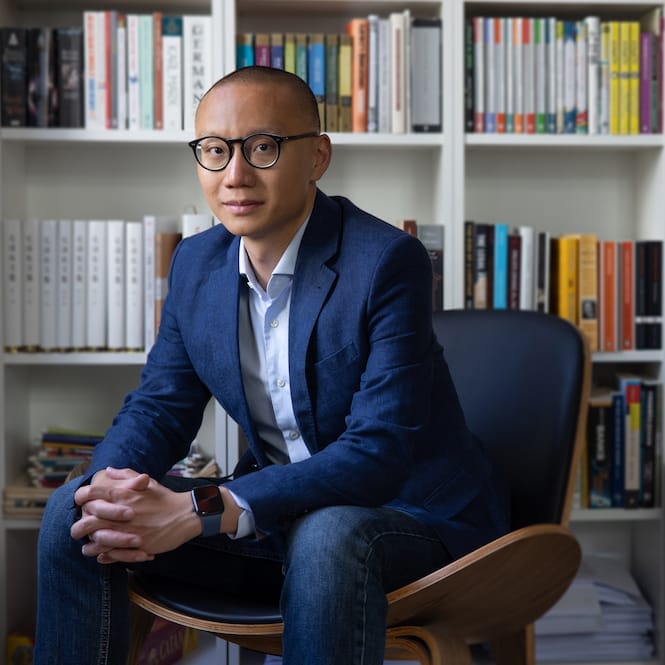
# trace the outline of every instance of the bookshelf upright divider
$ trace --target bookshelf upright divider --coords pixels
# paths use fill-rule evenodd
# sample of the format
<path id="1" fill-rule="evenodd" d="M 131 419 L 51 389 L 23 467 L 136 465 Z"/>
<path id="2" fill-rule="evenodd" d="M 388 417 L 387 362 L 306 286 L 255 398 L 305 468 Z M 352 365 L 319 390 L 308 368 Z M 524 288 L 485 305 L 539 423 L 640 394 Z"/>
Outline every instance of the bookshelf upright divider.
<path id="1" fill-rule="evenodd" d="M 464 221 L 531 225 L 554 234 L 592 232 L 609 239 L 665 239 L 665 144 L 662 134 L 625 136 L 479 134 L 465 133 L 465 20 L 467 16 L 570 15 L 580 19 L 588 14 L 637 18 L 663 3 L 628 0 L 597 3 L 472 0 L 287 0 L 202 0 L 123 2 L 116 3 L 120 12 L 210 13 L 212 20 L 212 80 L 236 68 L 236 34 L 244 32 L 343 33 L 350 18 L 378 14 L 382 16 L 408 8 L 412 15 L 442 20 L 442 132 L 432 133 L 331 133 L 334 161 L 319 185 L 328 194 L 342 194 L 369 211 L 395 224 L 405 219 L 444 226 L 444 306 L 464 307 Z M 0 213 L 2 218 L 141 219 L 144 214 L 171 214 L 191 205 L 206 210 L 186 141 L 194 137 L 188 131 L 4 128 L 0 128 Z M 137 383 L 144 353 L 13 353 L 4 351 L 0 363 L 0 484 L 9 485 L 25 466 L 28 449 L 44 427 L 59 424 L 94 430 L 108 427 L 125 394 Z M 665 622 L 665 522 L 662 507 L 631 511 L 575 509 L 571 523 L 586 552 L 613 551 L 625 561 L 654 608 L 657 628 Z M 29 630 L 34 619 L 36 591 L 35 556 L 39 520 L 0 516 L 0 650 L 9 631 Z M 39 0 L 0 0 L 1 26 L 75 23 L 87 7 L 114 8 L 114 3 L 65 0 L 52 7 Z M 663 348 L 656 350 L 594 355 L 594 376 L 599 379 L 623 368 L 642 370 L 663 382 Z M 222 465 L 233 466 L 241 436 L 219 407 L 211 405 L 202 437 Z M 657 660 L 630 664 L 665 663 L 665 635 L 656 634 Z M 238 663 L 238 652 L 224 652 L 222 662 Z"/>

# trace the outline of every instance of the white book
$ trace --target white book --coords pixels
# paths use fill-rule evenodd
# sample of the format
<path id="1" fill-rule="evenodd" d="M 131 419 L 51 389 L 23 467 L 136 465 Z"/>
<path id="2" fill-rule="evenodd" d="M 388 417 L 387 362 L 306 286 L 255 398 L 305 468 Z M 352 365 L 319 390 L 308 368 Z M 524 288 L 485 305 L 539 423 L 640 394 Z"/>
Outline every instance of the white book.
<path id="1" fill-rule="evenodd" d="M 498 17 L 494 19 L 494 29 L 495 37 L 494 44 L 495 86 L 495 121 L 497 133 L 505 133 L 506 129 L 506 50 L 507 46 L 505 26 L 507 21 L 502 17 Z"/>
<path id="2" fill-rule="evenodd" d="M 41 285 L 40 230 L 40 219 L 31 218 L 22 222 L 23 240 L 23 343 L 28 350 L 35 350 L 40 346 L 41 338 L 41 304 L 40 297 Z"/>
<path id="3" fill-rule="evenodd" d="M 535 37 L 535 18 L 523 18 L 524 33 L 529 37 L 524 39 L 523 51 L 524 81 L 524 124 L 526 133 L 535 133 L 536 93 L 536 50 L 534 41 Z"/>
<path id="4" fill-rule="evenodd" d="M 57 349 L 57 310 L 58 306 L 57 299 L 57 255 L 58 233 L 58 221 L 54 219 L 48 219 L 40 221 L 40 251 L 41 277 L 40 300 L 41 304 L 40 331 L 40 346 L 43 350 L 50 351 Z"/>
<path id="5" fill-rule="evenodd" d="M 514 17 L 512 21 L 512 40 L 511 40 L 513 55 L 513 77 L 514 81 L 513 88 L 514 99 L 513 103 L 514 125 L 514 130 L 517 134 L 525 132 L 524 115 L 524 70 L 523 17 Z"/>
<path id="6" fill-rule="evenodd" d="M 140 112 L 139 65 L 139 14 L 127 14 L 127 98 L 128 116 L 127 121 L 129 130 L 136 130 L 140 129 Z"/>
<path id="7" fill-rule="evenodd" d="M 211 35 L 211 17 L 207 15 L 183 15 L 183 121 L 185 130 L 190 131 L 194 130 L 195 113 L 201 98 L 213 83 Z"/>
<path id="8" fill-rule="evenodd" d="M 506 120 L 506 133 L 515 133 L 514 115 L 515 117 L 515 51 L 514 38 L 516 18 L 510 17 L 504 19 L 505 23 L 504 27 L 505 49 L 505 98 Z"/>
<path id="9" fill-rule="evenodd" d="M 412 33 L 412 17 L 410 8 L 407 8 L 402 11 L 404 18 L 404 33 L 405 37 L 404 60 L 404 75 L 405 103 L 404 107 L 405 111 L 405 131 L 409 131 L 409 129 L 412 125 L 411 113 L 412 95 L 412 80 L 411 76 L 412 66 L 412 44 L 413 40 Z"/>
<path id="10" fill-rule="evenodd" d="M 535 32 L 538 38 L 535 44 L 535 97 L 536 133 L 546 133 L 547 81 L 547 77 L 546 56 L 547 52 L 546 41 L 546 18 L 539 17 L 534 19 Z"/>
<path id="11" fill-rule="evenodd" d="M 107 293 L 107 348 L 112 349 L 125 349 L 125 222 L 121 220 L 107 220 L 107 257 L 106 261 L 107 273 L 106 281 Z"/>
<path id="12" fill-rule="evenodd" d="M 535 301 L 535 244 L 534 231 L 533 227 L 523 225 L 518 227 L 517 231 L 521 239 L 520 266 L 519 303 L 519 309 L 533 310 Z"/>
<path id="13" fill-rule="evenodd" d="M 588 134 L 600 134 L 600 98 L 601 82 L 600 53 L 601 49 L 600 20 L 598 16 L 589 16 L 585 18 L 587 34 L 587 76 L 588 96 L 587 100 L 588 110 Z"/>
<path id="14" fill-rule="evenodd" d="M 565 89 L 565 60 L 564 37 L 564 22 L 558 19 L 556 30 L 556 126 L 557 133 L 564 133 L 565 129 L 564 125 Z"/>
<path id="15" fill-rule="evenodd" d="M 213 216 L 209 213 L 188 212 L 181 215 L 181 233 L 183 238 L 190 236 L 205 230 L 213 226 Z"/>
<path id="16" fill-rule="evenodd" d="M 494 45 L 494 17 L 484 17 L 484 63 L 485 85 L 485 102 L 484 131 L 488 133 L 496 133 L 496 72 L 495 59 L 496 55 Z"/>
<path id="17" fill-rule="evenodd" d="M 125 230 L 125 346 L 129 349 L 141 350 L 144 346 L 144 255 L 143 251 L 144 233 L 142 222 L 126 222 Z"/>
<path id="18" fill-rule="evenodd" d="M 162 24 L 163 74 L 162 85 L 164 124 L 164 130 L 182 130 L 183 126 L 182 119 L 182 39 L 183 24 L 181 16 L 164 16 Z"/>
<path id="19" fill-rule="evenodd" d="M 378 132 L 378 102 L 379 76 L 379 16 L 371 13 L 368 17 L 368 92 L 367 131 L 373 133 Z"/>
<path id="20" fill-rule="evenodd" d="M 106 91 L 105 85 L 106 75 L 104 46 L 105 42 L 104 19 L 102 11 L 83 11 L 83 30 L 84 78 L 84 107 L 85 128 L 90 129 L 105 129 Z"/>
<path id="21" fill-rule="evenodd" d="M 154 122 L 155 118 L 154 111 L 155 76 L 154 65 L 154 37 L 153 18 L 152 14 L 140 14 L 138 31 L 139 39 L 139 85 L 140 107 L 140 128 L 150 130 L 155 128 Z"/>
<path id="22" fill-rule="evenodd" d="M 126 129 L 128 126 L 128 111 L 127 92 L 128 88 L 127 47 L 127 19 L 125 14 L 117 14 L 116 45 L 117 50 L 116 55 L 117 72 L 115 89 L 117 113 L 117 129 Z"/>
<path id="23" fill-rule="evenodd" d="M 72 256 L 72 220 L 58 220 L 57 229 L 57 257 L 56 280 L 57 323 L 56 334 L 56 345 L 58 349 L 65 350 L 72 348 L 72 277 L 73 273 Z"/>
<path id="24" fill-rule="evenodd" d="M 143 220 L 144 245 L 143 249 L 144 255 L 144 332 L 145 339 L 144 344 L 145 351 L 149 351 L 154 343 L 156 334 L 154 304 L 157 298 L 155 250 L 156 235 L 158 231 L 178 231 L 180 223 L 178 218 L 169 216 L 144 215 Z"/>
<path id="25" fill-rule="evenodd" d="M 87 220 L 74 220 L 72 226 L 72 349 L 82 349 L 86 347 L 86 295 L 87 279 L 86 275 L 87 265 Z"/>
<path id="26" fill-rule="evenodd" d="M 485 131 L 485 65 L 485 39 L 484 18 L 476 16 L 472 18 L 473 28 L 473 50 L 474 72 L 474 132 L 481 133 Z"/>
<path id="27" fill-rule="evenodd" d="M 106 278 L 107 274 L 106 265 L 106 245 L 107 223 L 103 220 L 90 220 L 88 224 L 88 244 L 86 274 L 87 280 L 86 319 L 86 347 L 92 349 L 105 349 L 107 345 L 107 299 Z"/>
<path id="28" fill-rule="evenodd" d="M 411 115 L 410 130 L 417 132 L 437 132 L 442 130 L 442 106 L 441 87 L 442 77 L 441 48 L 442 28 L 440 19 L 417 19 L 413 21 L 411 29 L 411 72 L 410 76 L 411 84 Z"/>
<path id="29" fill-rule="evenodd" d="M 588 85 L 587 81 L 588 67 L 588 61 L 587 48 L 588 44 L 587 29 L 587 24 L 585 20 L 577 21 L 575 73 L 576 79 L 576 133 L 588 133 Z"/>
<path id="30" fill-rule="evenodd" d="M 379 18 L 379 68 L 378 131 L 382 133 L 389 133 L 391 130 L 391 107 L 392 103 L 391 90 L 391 30 L 389 18 Z"/>
<path id="31" fill-rule="evenodd" d="M 391 96 L 392 100 L 391 113 L 391 133 L 406 133 L 406 103 L 407 99 L 406 90 L 406 35 L 405 16 L 403 12 L 392 12 L 389 16 L 391 31 Z"/>
<path id="32" fill-rule="evenodd" d="M 598 112 L 599 118 L 599 134 L 604 135 L 609 134 L 610 90 L 610 72 L 609 67 L 610 45 L 610 31 L 609 22 L 603 20 L 600 27 L 600 54 L 599 65 L 600 73 L 599 108 Z"/>
<path id="33" fill-rule="evenodd" d="M 557 73 L 556 69 L 557 65 L 556 26 L 558 20 L 554 17 L 547 17 L 546 22 L 546 76 L 547 80 L 546 101 L 546 127 L 547 133 L 553 134 L 557 132 L 556 126 L 557 84 Z"/>
<path id="34" fill-rule="evenodd" d="M 23 280 L 22 269 L 23 258 L 21 221 L 17 219 L 6 219 L 3 224 L 3 302 L 4 334 L 3 345 L 5 349 L 17 349 L 23 345 L 22 284 Z"/>
<path id="35" fill-rule="evenodd" d="M 575 133 L 575 128 L 576 100 L 577 96 L 576 73 L 577 73 L 576 58 L 576 38 L 575 21 L 565 21 L 564 44 L 564 107 L 563 111 L 564 119 L 564 133 Z"/>

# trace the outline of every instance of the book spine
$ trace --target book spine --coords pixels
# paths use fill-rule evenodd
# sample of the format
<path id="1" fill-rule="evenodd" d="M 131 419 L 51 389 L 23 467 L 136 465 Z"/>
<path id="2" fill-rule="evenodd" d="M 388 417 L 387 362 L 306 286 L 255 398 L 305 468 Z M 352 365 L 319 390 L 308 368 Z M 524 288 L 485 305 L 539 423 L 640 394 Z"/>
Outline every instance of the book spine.
<path id="1" fill-rule="evenodd" d="M 599 62 L 600 76 L 599 115 L 599 134 L 606 135 L 610 133 L 610 91 L 611 87 L 610 78 L 610 24 L 606 21 L 602 21 L 600 27 L 600 58 Z"/>
<path id="2" fill-rule="evenodd" d="M 0 39 L 2 55 L 2 90 L 1 94 L 2 106 L 2 126 L 13 127 L 21 127 L 27 124 L 27 36 L 25 28 L 11 27 L 1 27 L 0 32 Z"/>
<path id="3" fill-rule="evenodd" d="M 17 219 L 6 219 L 3 224 L 3 304 L 4 334 L 3 345 L 6 350 L 16 350 L 23 346 L 22 291 L 23 272 L 22 267 L 23 262 L 22 233 L 21 221 Z"/>
<path id="4" fill-rule="evenodd" d="M 533 227 L 523 225 L 518 227 L 517 231 L 521 239 L 520 266 L 519 307 L 519 309 L 530 310 L 534 310 L 535 292 L 535 233 Z"/>
<path id="5" fill-rule="evenodd" d="M 373 133 L 378 132 L 379 110 L 378 111 L 379 69 L 379 40 L 380 20 L 378 14 L 371 14 L 367 16 L 368 24 L 368 76 L 367 103 L 368 107 L 367 114 L 367 131 Z"/>
<path id="6" fill-rule="evenodd" d="M 325 67 L 326 57 L 324 35 L 321 33 L 312 33 L 309 39 L 308 64 L 308 84 L 316 100 L 320 119 L 320 126 L 322 131 L 325 127 L 326 117 L 325 109 L 326 103 L 325 91 L 326 75 Z"/>
<path id="7" fill-rule="evenodd" d="M 612 493 L 612 507 L 624 507 L 624 458 L 625 424 L 625 401 L 623 393 L 619 392 L 615 392 L 612 396 L 612 475 L 611 479 Z"/>
<path id="8" fill-rule="evenodd" d="M 155 288 L 154 313 L 155 321 L 154 325 L 155 329 L 155 334 L 158 334 L 161 317 L 162 308 L 168 292 L 168 277 L 171 260 L 174 251 L 183 236 L 178 232 L 169 232 L 157 230 L 155 237 L 155 274 L 154 278 Z"/>
<path id="9" fill-rule="evenodd" d="M 348 34 L 340 34 L 339 59 L 339 95 L 338 126 L 340 132 L 353 132 L 353 122 L 352 118 L 353 112 L 352 84 L 353 70 L 352 37 Z"/>
<path id="10" fill-rule="evenodd" d="M 600 295 L 600 350 L 606 352 L 613 352 L 618 350 L 618 271 L 616 242 L 603 240 L 600 244 L 600 277 L 599 281 Z"/>
<path id="11" fill-rule="evenodd" d="M 508 239 L 508 285 L 507 304 L 509 309 L 519 309 L 520 297 L 520 283 L 521 255 L 522 251 L 521 244 L 522 239 L 520 235 L 516 233 L 510 233 Z"/>
<path id="12" fill-rule="evenodd" d="M 106 82 L 107 128 L 112 129 L 118 129 L 118 64 L 117 41 L 117 33 L 118 11 L 104 11 L 105 50 Z"/>
<path id="13" fill-rule="evenodd" d="M 578 244 L 578 306 L 577 317 L 580 329 L 587 339 L 590 350 L 594 352 L 599 350 L 598 292 L 598 238 L 592 234 L 580 234 Z"/>
<path id="14" fill-rule="evenodd" d="M 546 55 L 546 19 L 539 17 L 534 19 L 534 38 L 535 72 L 534 76 L 535 86 L 535 123 L 536 133 L 541 134 L 546 133 L 547 129 L 546 110 L 547 80 Z"/>
<path id="15" fill-rule="evenodd" d="M 557 18 L 548 16 L 545 20 L 546 39 L 546 76 L 547 80 L 546 101 L 546 133 L 553 134 L 557 133 L 556 117 L 557 113 L 557 74 L 556 70 L 557 58 L 557 51 L 556 32 Z"/>
<path id="16" fill-rule="evenodd" d="M 505 19 L 501 17 L 496 17 L 493 22 L 494 34 L 495 98 L 496 102 L 495 111 L 495 129 L 497 133 L 506 133 L 506 49 L 505 26 Z"/>
<path id="17" fill-rule="evenodd" d="M 444 225 L 428 224 L 419 224 L 417 227 L 417 236 L 423 244 L 427 251 L 431 262 L 432 270 L 432 311 L 442 311 L 444 304 Z"/>
<path id="18" fill-rule="evenodd" d="M 587 24 L 585 20 L 576 21 L 576 60 L 575 71 L 576 81 L 575 106 L 576 114 L 575 131 L 579 134 L 588 134 L 588 97 L 588 43 Z"/>
<path id="19" fill-rule="evenodd" d="M 379 116 L 379 132 L 384 133 L 392 132 L 391 94 L 391 56 L 390 52 L 391 34 L 390 20 L 387 18 L 380 18 L 379 23 L 380 40 L 379 47 L 379 102 L 378 106 Z"/>
<path id="20" fill-rule="evenodd" d="M 164 129 L 177 131 L 182 130 L 182 16 L 163 16 L 162 27 L 163 71 L 163 87 L 162 91 L 164 115 Z"/>
<path id="21" fill-rule="evenodd" d="M 392 71 L 391 82 L 392 110 L 391 129 L 392 133 L 404 133 L 406 129 L 406 100 L 407 96 L 406 67 L 406 28 L 403 12 L 392 12 L 389 17 L 391 28 L 391 57 Z"/>
<path id="22" fill-rule="evenodd" d="M 576 132 L 576 42 L 577 25 L 575 21 L 564 21 L 564 133 L 569 134 Z"/>
<path id="23" fill-rule="evenodd" d="M 639 504 L 641 467 L 640 457 L 641 437 L 641 382 L 637 380 L 627 380 L 622 388 L 625 400 L 625 429 L 624 480 L 624 508 L 636 508 Z"/>
<path id="24" fill-rule="evenodd" d="M 515 133 L 524 133 L 525 129 L 524 116 L 524 66 L 523 25 L 524 19 L 521 17 L 514 17 L 512 23 L 512 47 L 514 54 L 513 59 L 514 71 L 513 75 L 514 81 L 514 117 L 513 124 Z"/>
<path id="25" fill-rule="evenodd" d="M 254 33 L 250 32 L 240 32 L 236 38 L 236 67 L 241 68 L 255 65 Z"/>
<path id="26" fill-rule="evenodd" d="M 140 129 L 151 130 L 155 128 L 154 101 L 154 92 L 155 88 L 154 75 L 154 35 L 152 14 L 140 14 L 139 19 L 139 86 L 140 108 Z"/>
<path id="27" fill-rule="evenodd" d="M 296 33 L 296 69 L 294 73 L 306 82 L 307 82 L 308 68 L 308 64 L 307 60 L 308 56 L 308 35 L 305 33 Z"/>
<path id="28" fill-rule="evenodd" d="M 502 222 L 495 224 L 494 231 L 494 269 L 493 292 L 493 309 L 507 309 L 508 277 L 508 225 Z"/>
<path id="29" fill-rule="evenodd" d="M 469 133 L 473 133 L 475 128 L 475 122 L 474 115 L 475 111 L 474 90 L 475 83 L 474 78 L 474 33 L 473 18 L 466 16 L 464 24 L 464 99 L 465 121 L 465 132 Z M 415 63 L 413 70 L 415 76 L 416 70 Z"/>
<path id="30" fill-rule="evenodd" d="M 271 67 L 270 46 L 270 37 L 269 33 L 256 33 L 254 37 L 254 53 L 253 64 L 260 66 Z"/>
<path id="31" fill-rule="evenodd" d="M 152 12 L 152 32 L 153 38 L 152 61 L 153 83 L 153 128 L 159 130 L 164 129 L 164 110 L 163 87 L 164 81 L 163 58 L 163 34 L 162 30 L 163 18 L 163 12 L 159 11 Z"/>
<path id="32" fill-rule="evenodd" d="M 639 123 L 640 133 L 647 134 L 651 133 L 652 127 L 652 102 L 651 98 L 652 92 L 653 66 L 653 35 L 648 32 L 642 32 L 640 36 L 640 68 L 639 91 L 640 102 L 639 103 Z"/>
<path id="33" fill-rule="evenodd" d="M 647 349 L 662 349 L 663 310 L 662 293 L 663 258 L 663 240 L 652 240 L 647 242 L 647 314 L 649 318 L 646 335 Z"/>
<path id="34" fill-rule="evenodd" d="M 485 132 L 490 133 L 496 133 L 496 67 L 495 63 L 496 51 L 494 43 L 495 35 L 493 17 L 484 17 L 484 45 L 485 65 L 484 69 L 485 77 L 485 109 L 484 122 Z"/>
<path id="35" fill-rule="evenodd" d="M 608 508 L 612 506 L 611 485 L 611 473 L 612 469 L 611 450 L 612 405 L 611 398 L 607 402 L 603 401 L 598 403 L 590 402 L 588 411 L 587 424 L 588 468 L 589 508 Z"/>
<path id="36" fill-rule="evenodd" d="M 442 128 L 442 110 L 441 87 L 442 76 L 441 61 L 441 43 L 442 27 L 440 19 L 414 19 L 412 27 L 412 35 L 411 42 L 412 46 L 411 87 L 411 129 L 415 132 L 440 132 Z M 471 114 L 467 114 L 467 125 L 470 124 Z"/>
<path id="37" fill-rule="evenodd" d="M 136 130 L 140 129 L 140 87 L 139 46 L 139 16 L 136 14 L 127 14 L 127 77 L 128 81 L 127 94 L 127 104 L 128 108 L 127 115 L 127 124 L 129 130 Z"/>
<path id="38" fill-rule="evenodd" d="M 56 293 L 57 310 L 56 347 L 61 350 L 67 350 L 72 348 L 72 295 L 73 271 L 72 254 L 73 250 L 72 227 L 72 220 L 57 220 L 57 244 Z"/>
<path id="39" fill-rule="evenodd" d="M 601 80 L 600 67 L 601 45 L 600 20 L 598 16 L 589 16 L 584 19 L 586 25 L 587 43 L 587 75 L 588 93 L 587 97 L 588 117 L 588 133 L 591 135 L 596 135 L 600 133 L 600 96 Z"/>
<path id="40" fill-rule="evenodd" d="M 183 15 L 183 119 L 184 129 L 190 132 L 194 131 L 194 123 L 195 113 L 201 98 L 213 83 L 211 44 L 211 17 L 207 15 Z"/>
<path id="41" fill-rule="evenodd" d="M 485 70 L 485 53 L 484 18 L 476 16 L 472 18 L 473 24 L 474 78 L 474 132 L 481 133 L 485 132 L 485 87 L 486 83 Z"/>
<path id="42" fill-rule="evenodd" d="M 550 294 L 550 276 L 551 254 L 550 250 L 551 242 L 551 237 L 549 232 L 540 230 L 537 235 L 536 270 L 536 300 L 535 305 L 536 311 L 545 313 L 549 312 Z"/>
<path id="43" fill-rule="evenodd" d="M 86 319 L 86 348 L 93 349 L 104 349 L 107 345 L 106 337 L 107 323 L 107 299 L 106 278 L 107 274 L 106 263 L 107 229 L 105 220 L 90 220 L 88 224 L 88 239 L 86 272 L 87 280 Z"/>
<path id="44" fill-rule="evenodd" d="M 515 72 L 515 48 L 513 42 L 514 29 L 513 26 L 515 19 L 511 17 L 504 18 L 504 33 L 505 45 L 504 49 L 505 59 L 505 102 L 506 120 L 505 118 L 506 133 L 515 133 L 515 89 L 516 85 Z"/>
<path id="45" fill-rule="evenodd" d="M 367 112 L 368 102 L 367 98 L 368 76 L 368 20 L 361 18 L 353 18 L 347 25 L 347 30 L 352 38 L 352 75 L 351 79 L 352 87 L 352 132 L 365 132 L 367 128 Z M 396 57 L 393 52 L 393 63 Z"/>
<path id="46" fill-rule="evenodd" d="M 128 125 L 128 101 L 127 96 L 128 92 L 127 59 L 127 15 L 119 12 L 117 16 L 116 43 L 117 52 L 116 56 L 117 64 L 116 84 L 114 92 L 117 103 L 117 125 L 118 129 L 127 129 Z"/>
<path id="47" fill-rule="evenodd" d="M 72 334 L 72 349 L 83 350 L 86 345 L 86 284 L 87 280 L 86 271 L 87 247 L 87 222 L 83 220 L 74 220 L 72 226 Z"/>
<path id="48" fill-rule="evenodd" d="M 609 76 L 610 80 L 609 99 L 609 133 L 615 135 L 620 133 L 620 101 L 621 91 L 620 80 L 621 76 L 620 55 L 620 23 L 617 21 L 609 21 Z"/>
<path id="49" fill-rule="evenodd" d="M 27 97 L 27 126 L 44 127 L 49 126 L 49 110 L 51 95 L 51 88 L 50 71 L 53 56 L 51 49 L 52 33 L 49 28 L 29 28 L 27 32 L 27 84 L 29 93 Z"/>
<path id="50" fill-rule="evenodd" d="M 284 34 L 274 32 L 270 34 L 270 57 L 271 67 L 278 69 L 284 69 Z"/>
<path id="51" fill-rule="evenodd" d="M 144 268 L 143 259 L 143 228 L 141 222 L 126 222 L 125 227 L 125 297 L 125 320 L 124 345 L 129 349 L 138 350 L 144 347 L 144 293 L 143 272 Z"/>
<path id="52" fill-rule="evenodd" d="M 534 37 L 534 30 L 535 26 L 533 18 L 524 18 L 523 23 L 523 45 L 524 81 L 523 85 L 524 89 L 524 125 L 525 133 L 532 134 L 536 132 L 536 83 L 535 79 L 536 71 Z"/>
<path id="53" fill-rule="evenodd" d="M 464 309 L 474 309 L 474 286 L 475 264 L 475 223 L 469 219 L 464 222 Z"/>
<path id="54" fill-rule="evenodd" d="M 23 342 L 27 351 L 35 351 L 40 347 L 41 325 L 41 303 L 40 299 L 41 281 L 40 248 L 40 221 L 34 217 L 22 222 L 23 260 L 23 288 L 22 292 L 23 304 Z"/>
<path id="55" fill-rule="evenodd" d="M 578 262 L 578 237 L 573 235 L 564 235 L 559 238 L 558 267 L 558 300 L 557 315 L 576 325 L 578 324 L 577 313 Z"/>
<path id="56" fill-rule="evenodd" d="M 41 321 L 40 346 L 42 350 L 53 351 L 57 349 L 57 291 L 56 287 L 57 281 L 57 239 L 58 231 L 57 220 L 53 219 L 41 220 L 40 229 L 40 248 L 41 280 L 40 294 L 41 310 Z"/>
<path id="57" fill-rule="evenodd" d="M 564 133 L 565 129 L 564 115 L 565 103 L 565 24 L 563 20 L 557 20 L 556 25 L 556 133 Z"/>
<path id="58" fill-rule="evenodd" d="M 475 233 L 474 238 L 474 264 L 473 287 L 473 309 L 486 309 L 488 306 L 488 261 L 487 256 L 488 248 L 489 224 L 476 224 L 474 228 Z"/>
<path id="59" fill-rule="evenodd" d="M 620 350 L 631 350 L 635 348 L 634 329 L 635 320 L 634 281 L 634 245 L 632 241 L 621 241 L 618 246 L 619 252 L 619 279 L 620 301 L 619 318 Z"/>
<path id="60" fill-rule="evenodd" d="M 330 132 L 335 132 L 339 131 L 339 117 L 338 113 L 339 101 L 339 35 L 335 33 L 325 35 L 326 64 L 325 67 L 326 76 L 325 91 L 325 131 Z"/>
<path id="61" fill-rule="evenodd" d="M 125 262 L 125 222 L 121 220 L 107 220 L 107 257 L 106 261 L 107 273 L 106 279 L 107 325 L 106 339 L 108 349 L 125 349 L 125 277 L 126 273 Z"/>
<path id="62" fill-rule="evenodd" d="M 284 38 L 284 64 L 283 68 L 287 71 L 295 74 L 296 70 L 296 35 L 293 33 L 285 33 Z"/>
<path id="63" fill-rule="evenodd" d="M 641 469 L 639 507 L 650 508 L 655 506 L 656 472 L 656 449 L 659 441 L 658 426 L 658 412 L 661 408 L 661 399 L 662 384 L 652 381 L 643 381 L 641 385 L 641 412 L 642 418 L 641 441 Z"/>
<path id="64" fill-rule="evenodd" d="M 629 96 L 629 120 L 628 133 L 634 135 L 640 133 L 640 27 L 639 22 L 633 21 L 629 21 L 629 78 L 628 82 Z"/>

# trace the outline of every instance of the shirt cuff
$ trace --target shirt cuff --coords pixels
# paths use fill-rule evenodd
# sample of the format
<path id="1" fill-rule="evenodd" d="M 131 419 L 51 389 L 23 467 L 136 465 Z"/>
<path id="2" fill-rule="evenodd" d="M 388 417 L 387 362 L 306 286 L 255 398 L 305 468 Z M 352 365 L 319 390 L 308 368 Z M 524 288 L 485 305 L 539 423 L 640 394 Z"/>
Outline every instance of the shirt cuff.
<path id="1" fill-rule="evenodd" d="M 243 511 L 240 515 L 238 521 L 238 527 L 235 534 L 227 534 L 228 537 L 232 539 L 239 539 L 251 535 L 255 535 L 255 521 L 253 513 L 250 508 L 248 503 L 243 499 L 230 490 L 228 490 L 235 502 Z"/>

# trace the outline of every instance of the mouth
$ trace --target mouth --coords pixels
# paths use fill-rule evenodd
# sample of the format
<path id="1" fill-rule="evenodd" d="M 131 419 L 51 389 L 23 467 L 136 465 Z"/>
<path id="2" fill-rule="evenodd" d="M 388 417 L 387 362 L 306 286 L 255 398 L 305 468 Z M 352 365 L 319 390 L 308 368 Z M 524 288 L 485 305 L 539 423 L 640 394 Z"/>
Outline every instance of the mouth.
<path id="1" fill-rule="evenodd" d="M 244 200 L 231 200 L 222 202 L 224 209 L 235 215 L 246 215 L 256 210 L 262 205 L 260 201 L 254 200 Z"/>

